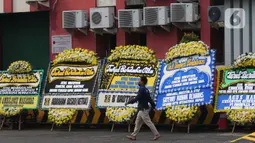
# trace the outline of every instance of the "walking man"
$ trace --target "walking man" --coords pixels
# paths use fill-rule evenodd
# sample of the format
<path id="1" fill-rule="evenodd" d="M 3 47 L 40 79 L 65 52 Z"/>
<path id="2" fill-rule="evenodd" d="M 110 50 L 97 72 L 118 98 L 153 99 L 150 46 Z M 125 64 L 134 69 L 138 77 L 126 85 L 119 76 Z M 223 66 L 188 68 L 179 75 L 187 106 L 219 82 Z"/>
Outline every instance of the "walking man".
<path id="1" fill-rule="evenodd" d="M 156 106 L 150 95 L 150 93 L 148 89 L 144 86 L 147 84 L 147 78 L 145 77 L 141 77 L 139 82 L 138 84 L 140 87 L 138 93 L 138 95 L 132 100 L 131 100 L 125 104 L 126 106 L 129 104 L 133 104 L 137 102 L 138 102 L 138 112 L 137 117 L 135 123 L 135 128 L 133 133 L 129 136 L 126 137 L 131 140 L 136 140 L 136 136 L 139 132 L 144 122 L 149 128 L 150 128 L 154 135 L 153 141 L 154 140 L 156 140 L 160 138 L 160 135 L 155 126 L 152 122 L 149 115 L 150 109 L 150 108 L 148 104 L 149 102 L 151 106 L 151 108 L 155 110 L 155 106 Z"/>

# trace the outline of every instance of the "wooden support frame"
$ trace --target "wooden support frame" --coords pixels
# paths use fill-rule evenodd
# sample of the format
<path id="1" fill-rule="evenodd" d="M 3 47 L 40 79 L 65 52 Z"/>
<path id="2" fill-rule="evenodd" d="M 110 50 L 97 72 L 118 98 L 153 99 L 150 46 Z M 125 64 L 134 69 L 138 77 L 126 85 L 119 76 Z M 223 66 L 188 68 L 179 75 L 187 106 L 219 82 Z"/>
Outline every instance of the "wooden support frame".
<path id="1" fill-rule="evenodd" d="M 234 133 L 236 125 L 235 121 L 232 129 L 232 135 Z"/>
<path id="2" fill-rule="evenodd" d="M 22 114 L 21 112 L 18 116 L 17 114 L 18 118 L 18 130 L 20 131 L 21 130 L 22 118 Z M 5 122 L 6 122 L 7 118 L 5 115 L 2 121 L 1 122 L 0 129 L 1 131 L 3 127 Z"/>
<path id="3" fill-rule="evenodd" d="M 128 124 L 128 131 L 130 134 L 131 130 L 131 121 L 129 121 Z M 112 123 L 111 132 L 113 132 L 115 127 L 115 122 Z"/>
<path id="4" fill-rule="evenodd" d="M 20 113 L 19 118 L 19 123 L 18 121 L 19 127 L 19 132 L 21 130 L 21 126 L 22 118 L 21 120 L 22 116 Z"/>
<path id="5" fill-rule="evenodd" d="M 190 129 L 191 123 L 189 122 L 188 121 L 187 130 L 188 135 L 190 133 Z M 175 124 L 175 122 L 172 122 L 171 129 L 171 134 L 174 130 Z"/>
<path id="6" fill-rule="evenodd" d="M 0 130 L 2 130 L 2 128 L 5 122 L 6 118 L 5 115 L 1 123 Z"/>

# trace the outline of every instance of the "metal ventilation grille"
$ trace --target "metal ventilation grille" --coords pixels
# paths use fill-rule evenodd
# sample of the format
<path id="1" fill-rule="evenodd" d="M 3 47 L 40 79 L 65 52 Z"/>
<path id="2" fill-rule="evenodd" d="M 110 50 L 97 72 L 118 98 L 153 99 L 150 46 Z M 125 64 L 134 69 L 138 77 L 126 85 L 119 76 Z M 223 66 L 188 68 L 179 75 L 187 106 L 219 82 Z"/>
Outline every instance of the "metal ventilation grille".
<path id="1" fill-rule="evenodd" d="M 145 25 L 157 25 L 158 23 L 158 8 L 146 8 L 145 11 Z"/>
<path id="2" fill-rule="evenodd" d="M 87 23 L 88 19 L 88 12 L 84 12 L 84 19 Z"/>
<path id="3" fill-rule="evenodd" d="M 186 11 L 185 5 L 172 5 L 171 8 L 171 18 L 173 22 L 184 22 L 186 18 L 185 19 Z"/>
<path id="4" fill-rule="evenodd" d="M 76 25 L 75 18 L 76 15 L 75 12 L 64 12 L 64 18 L 63 16 L 64 20 L 63 28 L 75 28 Z"/>
<path id="5" fill-rule="evenodd" d="M 132 11 L 131 10 L 129 11 L 119 11 L 119 27 L 133 27 L 133 20 Z"/>
<path id="6" fill-rule="evenodd" d="M 132 5 L 144 5 L 145 4 L 145 0 L 126 0 L 126 5 L 129 5 L 127 6 Z"/>
<path id="7" fill-rule="evenodd" d="M 97 25 L 101 23 L 102 19 L 102 16 L 100 12 L 94 12 L 92 15 L 92 22 Z"/>

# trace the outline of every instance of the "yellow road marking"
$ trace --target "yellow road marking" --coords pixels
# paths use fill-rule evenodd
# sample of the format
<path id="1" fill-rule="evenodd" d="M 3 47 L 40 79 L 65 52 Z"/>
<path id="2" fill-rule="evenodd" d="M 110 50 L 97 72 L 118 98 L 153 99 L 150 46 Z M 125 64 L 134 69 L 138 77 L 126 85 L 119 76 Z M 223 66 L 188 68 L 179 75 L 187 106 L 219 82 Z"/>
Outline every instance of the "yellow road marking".
<path id="1" fill-rule="evenodd" d="M 243 139 L 246 139 L 251 141 L 255 141 L 255 138 L 250 137 L 246 136 L 247 137 L 243 137 Z"/>
<path id="2" fill-rule="evenodd" d="M 255 143 L 255 132 L 250 134 L 249 134 L 236 139 L 229 142 L 233 143 L 243 139 L 245 140 L 254 141 Z M 250 136 L 254 136 L 254 138 L 252 137 L 248 137 Z"/>

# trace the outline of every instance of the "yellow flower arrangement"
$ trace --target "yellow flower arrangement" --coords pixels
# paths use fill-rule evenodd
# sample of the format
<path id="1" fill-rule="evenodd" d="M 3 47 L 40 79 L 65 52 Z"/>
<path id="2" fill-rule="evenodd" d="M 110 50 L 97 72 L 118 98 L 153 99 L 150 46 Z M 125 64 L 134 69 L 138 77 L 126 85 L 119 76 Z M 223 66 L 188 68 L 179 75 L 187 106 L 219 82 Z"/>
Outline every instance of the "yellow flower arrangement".
<path id="1" fill-rule="evenodd" d="M 137 111 L 137 109 L 135 108 L 116 108 L 112 107 L 114 108 L 107 108 L 106 111 L 106 115 L 109 119 L 110 121 L 115 122 L 121 123 L 124 122 L 130 121 L 133 116 L 134 116 Z"/>
<path id="2" fill-rule="evenodd" d="M 83 62 L 87 64 L 91 64 L 93 65 L 97 64 L 97 60 L 96 53 L 93 52 L 86 49 L 78 48 L 74 48 L 76 49 L 65 50 L 57 55 L 55 58 L 55 60 L 53 62 L 54 66 L 55 64 L 66 63 L 81 63 Z"/>
<path id="3" fill-rule="evenodd" d="M 242 125 L 246 124 L 253 123 L 255 118 L 255 111 L 253 110 L 245 109 L 241 109 L 243 110 L 231 110 L 227 112 L 227 116 L 228 120 L 229 120 L 234 123 Z"/>
<path id="4" fill-rule="evenodd" d="M 198 115 L 199 111 L 199 108 L 195 106 L 190 107 L 182 105 L 178 106 L 170 106 L 166 107 L 166 117 L 173 121 L 177 123 L 184 123 L 190 121 L 197 115 Z"/>
<path id="5" fill-rule="evenodd" d="M 76 110 L 74 109 L 50 109 L 48 115 L 48 119 L 52 122 L 59 126 L 63 124 L 65 124 L 72 121 L 72 119 L 73 119 L 76 112 Z"/>
<path id="6" fill-rule="evenodd" d="M 177 58 L 190 56 L 195 55 L 205 56 L 209 55 L 209 48 L 206 44 L 201 41 L 195 41 L 191 42 L 178 44 L 170 48 L 166 54 L 165 61 L 168 63 L 172 61 L 172 60 Z"/>
<path id="7" fill-rule="evenodd" d="M 9 67 L 8 68 L 8 72 L 12 74 L 23 74 L 32 72 L 32 67 L 30 63 L 26 61 L 16 61 L 12 63 L 11 63 Z"/>
<path id="8" fill-rule="evenodd" d="M 19 115 L 23 109 L 19 107 L 5 107 L 1 109 L 0 110 L 0 115 L 2 115 L 8 117 Z"/>
<path id="9" fill-rule="evenodd" d="M 255 53 L 245 53 L 247 54 L 243 54 L 238 57 L 237 58 L 234 62 L 233 65 L 234 68 L 242 68 L 255 67 Z"/>
<path id="10" fill-rule="evenodd" d="M 112 49 L 111 54 L 108 58 L 109 61 L 118 61 L 119 59 L 132 60 L 136 60 L 149 61 L 153 63 L 155 63 L 157 60 L 154 51 L 145 46 L 133 45 L 128 45 L 126 46 L 122 46 L 116 47 L 113 51 Z"/>

